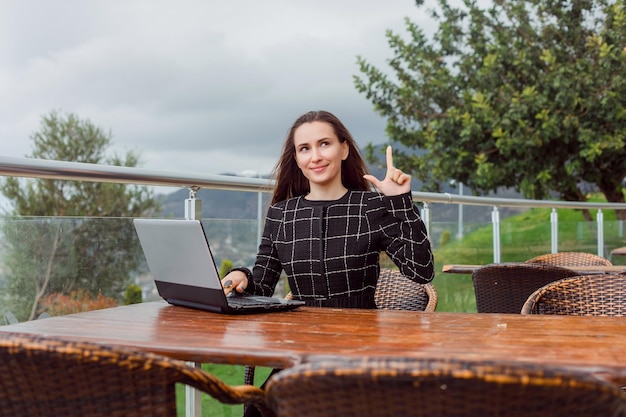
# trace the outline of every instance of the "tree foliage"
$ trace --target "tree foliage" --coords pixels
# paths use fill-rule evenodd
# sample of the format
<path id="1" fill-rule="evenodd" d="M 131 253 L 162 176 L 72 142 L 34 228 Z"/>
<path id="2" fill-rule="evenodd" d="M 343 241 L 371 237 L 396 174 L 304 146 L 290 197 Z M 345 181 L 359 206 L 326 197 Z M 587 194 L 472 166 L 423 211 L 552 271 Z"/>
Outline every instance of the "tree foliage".
<path id="1" fill-rule="evenodd" d="M 388 30 L 387 37 L 394 56 L 387 62 L 392 72 L 388 74 L 359 57 L 360 76 L 355 76 L 355 85 L 387 120 L 387 133 L 390 140 L 410 148 L 396 157 L 398 164 L 424 182 L 426 189 L 439 192 L 439 184 L 450 179 L 464 183 L 477 192 L 494 191 L 500 187 L 513 187 L 528 198 L 543 199 L 555 193 L 565 200 L 586 201 L 585 184 L 593 184 L 612 202 L 624 202 L 622 182 L 626 173 L 626 7 L 623 1 L 593 0 L 564 0 L 495 1 L 485 9 L 475 1 L 463 0 L 463 6 L 455 8 L 446 0 L 438 0 L 438 7 L 430 12 L 438 28 L 430 40 L 419 26 L 406 18 L 407 39 Z M 423 0 L 416 0 L 417 7 L 423 7 Z"/>
<path id="2" fill-rule="evenodd" d="M 21 179 L 8 176 L 0 185 L 0 191 L 12 202 L 13 212 L 4 225 L 4 260 L 5 295 L 12 310 L 21 320 L 33 318 L 43 310 L 41 302 L 48 294 L 68 295 L 77 290 L 86 291 L 92 297 L 104 296 L 120 299 L 131 279 L 143 266 L 141 251 L 132 224 L 132 217 L 150 215 L 158 209 L 158 204 L 147 187 L 118 184 L 46 179 Z M 42 118 L 41 130 L 32 136 L 34 147 L 30 157 L 42 159 L 133 167 L 139 163 L 139 157 L 130 151 L 123 157 L 106 155 L 106 150 L 111 144 L 111 135 L 88 121 L 71 114 L 65 116 L 54 111 Z"/>

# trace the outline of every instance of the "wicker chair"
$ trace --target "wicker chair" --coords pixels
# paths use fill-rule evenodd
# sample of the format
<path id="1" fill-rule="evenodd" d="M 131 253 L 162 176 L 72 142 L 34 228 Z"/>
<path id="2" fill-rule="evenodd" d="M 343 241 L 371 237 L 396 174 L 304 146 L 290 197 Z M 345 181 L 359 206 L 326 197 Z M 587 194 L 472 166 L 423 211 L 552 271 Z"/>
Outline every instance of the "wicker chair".
<path id="1" fill-rule="evenodd" d="M 191 386 L 224 403 L 232 404 L 253 403 L 261 410 L 264 416 L 273 416 L 266 406 L 264 392 L 258 388 L 249 386 L 232 387 L 209 373 L 187 365 L 183 362 L 134 350 L 117 348 L 14 333 L 0 333 L 0 416 L 76 417 L 115 416 L 123 417 L 144 416 L 176 416 L 175 384 L 180 383 Z"/>
<path id="2" fill-rule="evenodd" d="M 402 275 L 400 271 L 391 269 L 383 268 L 380 273 L 375 294 L 375 301 L 378 309 L 391 310 L 404 310 L 434 312 L 436 309 L 438 301 L 438 295 L 435 288 L 431 283 L 425 284 L 421 284 L 414 282 Z"/>
<path id="3" fill-rule="evenodd" d="M 529 263 L 502 263 L 487 265 L 476 269 L 472 275 L 475 293 L 477 309 L 478 313 L 514 313 L 519 314 L 523 305 L 529 296 L 537 289 L 551 282 L 564 278 L 577 275 L 575 271 L 554 265 Z"/>
<path id="4" fill-rule="evenodd" d="M 425 284 L 419 284 L 403 276 L 400 271 L 387 268 L 382 268 L 380 272 L 375 295 L 375 301 L 378 309 L 393 310 L 404 310 L 434 312 L 436 309 L 438 301 L 438 295 L 436 289 L 431 283 Z M 254 385 L 254 380 L 255 368 L 252 366 L 246 366 L 244 370 L 244 384 Z M 288 293 L 286 298 L 290 298 L 292 293 Z"/>
<path id="5" fill-rule="evenodd" d="M 521 312 L 523 314 L 543 314 L 589 316 L 626 316 L 626 275 L 606 275 L 595 275 L 579 276 L 562 279 L 546 285 L 532 293 L 523 306 Z"/>
<path id="6" fill-rule="evenodd" d="M 613 264 L 607 259 L 597 255 L 583 252 L 559 252 L 561 253 L 546 254 L 535 257 L 526 261 L 529 263 L 537 263 L 548 264 L 567 267 L 568 266 L 610 266 Z"/>
<path id="7" fill-rule="evenodd" d="M 626 394 L 617 386 L 586 373 L 519 364 L 502 364 L 485 361 L 462 362 L 433 359 L 410 360 L 406 359 L 374 359 L 342 362 L 336 361 L 310 363 L 287 369 L 271 377 L 266 388 L 267 403 L 278 417 L 324 417 L 329 416 L 388 417 L 402 416 L 415 417 L 450 416 L 461 417 L 557 417 L 626 416 Z"/>

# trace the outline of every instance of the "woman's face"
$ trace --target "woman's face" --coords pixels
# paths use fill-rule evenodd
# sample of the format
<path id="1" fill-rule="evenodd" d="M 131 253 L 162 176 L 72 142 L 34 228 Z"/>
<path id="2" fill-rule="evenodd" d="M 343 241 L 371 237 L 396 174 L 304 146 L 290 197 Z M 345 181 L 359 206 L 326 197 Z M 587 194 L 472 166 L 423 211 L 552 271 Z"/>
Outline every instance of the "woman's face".
<path id="1" fill-rule="evenodd" d="M 332 126 L 324 122 L 315 121 L 310 123 L 304 123 L 295 130 L 294 135 L 295 156 L 297 164 L 304 176 L 308 179 L 311 186 L 341 186 L 341 171 L 342 161 L 348 157 L 349 150 L 347 142 L 341 143 L 337 137 Z"/>

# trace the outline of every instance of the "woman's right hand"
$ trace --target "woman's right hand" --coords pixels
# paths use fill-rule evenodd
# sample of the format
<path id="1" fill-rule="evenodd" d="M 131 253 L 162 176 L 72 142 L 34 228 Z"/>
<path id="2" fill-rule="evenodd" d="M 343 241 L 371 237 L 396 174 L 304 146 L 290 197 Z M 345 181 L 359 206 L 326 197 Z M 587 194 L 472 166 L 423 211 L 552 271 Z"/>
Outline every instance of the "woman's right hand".
<path id="1" fill-rule="evenodd" d="M 364 178 L 371 183 L 381 192 L 386 196 L 391 196 L 400 195 L 411 191 L 411 176 L 405 173 L 393 165 L 393 158 L 391 145 L 386 148 L 386 161 L 387 165 L 386 176 L 382 181 L 371 175 L 364 175 Z"/>
<path id="2" fill-rule="evenodd" d="M 243 271 L 235 270 L 228 273 L 222 280 L 222 285 L 224 289 L 224 293 L 227 295 L 234 291 L 241 293 L 246 289 L 248 285 L 248 281 L 247 276 Z"/>

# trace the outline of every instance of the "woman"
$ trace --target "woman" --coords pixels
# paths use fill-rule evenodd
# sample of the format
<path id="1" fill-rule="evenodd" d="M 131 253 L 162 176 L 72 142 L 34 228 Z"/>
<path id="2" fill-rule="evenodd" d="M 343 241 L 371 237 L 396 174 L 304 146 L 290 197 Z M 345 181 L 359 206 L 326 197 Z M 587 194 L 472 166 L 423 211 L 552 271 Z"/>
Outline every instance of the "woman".
<path id="1" fill-rule="evenodd" d="M 382 181 L 369 174 L 353 138 L 338 118 L 326 111 L 311 111 L 298 118 L 288 132 L 281 157 L 274 171 L 276 185 L 271 205 L 267 213 L 263 234 L 256 261 L 252 271 L 245 268 L 235 268 L 222 280 L 232 282 L 225 290 L 272 296 L 283 269 L 287 276 L 290 290 L 295 300 L 304 300 L 307 306 L 354 308 L 376 308 L 374 295 L 380 269 L 379 254 L 384 250 L 405 276 L 417 282 L 424 283 L 431 281 L 434 274 L 433 257 L 425 227 L 411 198 L 410 185 L 411 177 L 393 166 L 391 147 L 386 148 L 387 173 Z M 371 182 L 380 192 L 371 191 Z"/>

